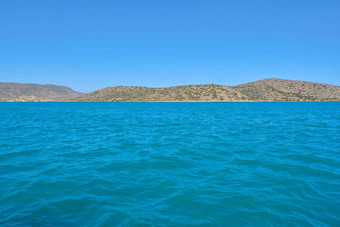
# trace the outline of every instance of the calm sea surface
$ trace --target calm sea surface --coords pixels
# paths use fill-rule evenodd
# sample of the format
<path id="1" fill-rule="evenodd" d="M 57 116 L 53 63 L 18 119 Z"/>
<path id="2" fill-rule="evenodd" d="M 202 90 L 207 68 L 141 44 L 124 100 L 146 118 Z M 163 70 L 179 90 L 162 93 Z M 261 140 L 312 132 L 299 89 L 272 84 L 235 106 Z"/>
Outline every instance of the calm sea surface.
<path id="1" fill-rule="evenodd" d="M 265 103 L 0 103 L 0 226 L 30 226 L 184 226 L 288 226 L 340 226 L 340 102 L 325 102 L 283 103 L 269 102 Z"/>

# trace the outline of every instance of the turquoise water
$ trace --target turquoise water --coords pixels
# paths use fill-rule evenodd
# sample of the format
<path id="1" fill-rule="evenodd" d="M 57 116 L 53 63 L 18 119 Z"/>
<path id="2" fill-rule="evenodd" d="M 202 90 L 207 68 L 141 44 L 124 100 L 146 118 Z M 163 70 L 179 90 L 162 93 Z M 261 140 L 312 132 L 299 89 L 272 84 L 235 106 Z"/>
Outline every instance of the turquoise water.
<path id="1" fill-rule="evenodd" d="M 269 103 L 0 103 L 0 226 L 24 225 L 29 226 L 182 226 L 288 226 L 340 226 L 340 102 L 294 103 Z"/>

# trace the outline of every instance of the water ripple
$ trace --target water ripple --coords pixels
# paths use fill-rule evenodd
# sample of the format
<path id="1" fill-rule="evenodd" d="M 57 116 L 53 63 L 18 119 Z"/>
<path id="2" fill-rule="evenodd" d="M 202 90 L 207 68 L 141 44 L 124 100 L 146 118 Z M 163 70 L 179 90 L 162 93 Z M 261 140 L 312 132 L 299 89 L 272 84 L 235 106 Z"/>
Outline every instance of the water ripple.
<path id="1" fill-rule="evenodd" d="M 0 226 L 67 226 L 71 225 L 90 226 L 196 226 L 294 226 L 337 226 L 340 222 L 340 143 L 340 102 L 320 103 L 272 103 L 0 103 L 2 120 L 0 124 Z"/>

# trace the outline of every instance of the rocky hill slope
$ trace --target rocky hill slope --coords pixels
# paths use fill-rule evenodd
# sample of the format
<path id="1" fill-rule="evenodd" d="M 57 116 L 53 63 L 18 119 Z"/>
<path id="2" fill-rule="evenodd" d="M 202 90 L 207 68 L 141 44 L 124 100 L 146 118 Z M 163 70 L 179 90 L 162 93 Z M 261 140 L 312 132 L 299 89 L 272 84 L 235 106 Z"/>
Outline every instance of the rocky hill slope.
<path id="1" fill-rule="evenodd" d="M 276 79 L 266 79 L 232 87 L 212 84 L 206 85 L 198 85 L 180 86 L 164 88 L 132 87 L 134 86 L 121 86 L 104 88 L 67 101 L 92 102 L 178 102 L 219 102 L 242 101 L 340 101 L 340 87 L 326 84 L 299 81 Z"/>
<path id="2" fill-rule="evenodd" d="M 340 86 L 335 86 L 327 84 L 300 81 L 276 79 L 266 79 L 231 87 L 213 84 L 180 86 L 161 88 L 155 88 L 131 86 L 123 86 L 109 87 L 86 94 L 79 93 L 67 87 L 52 85 L 25 84 L 15 83 L 0 83 L 0 101 L 16 101 L 20 102 L 31 101 L 61 101 L 84 102 L 217 102 L 250 101 L 340 101 Z"/>
<path id="3" fill-rule="evenodd" d="M 163 102 L 211 102 L 238 101 L 247 100 L 247 96 L 232 88 L 227 86 L 210 84 L 208 85 L 198 85 L 180 86 L 164 88 L 156 88 L 140 87 L 126 86 L 108 87 L 70 100 L 70 101 L 89 102 Z"/>
<path id="4" fill-rule="evenodd" d="M 62 86 L 50 85 L 27 84 L 25 83 L 0 83 L 0 101 L 5 102 L 26 102 L 49 101 L 61 101 L 67 99 L 74 98 L 82 95 L 83 94 L 75 91 L 67 87 Z"/>
<path id="5" fill-rule="evenodd" d="M 257 81 L 235 86 L 233 88 L 245 95 L 251 100 L 261 100 L 284 101 L 340 101 L 340 86 L 335 86 L 327 84 L 308 82 L 291 80 L 273 79 L 266 79 L 264 80 Z"/>

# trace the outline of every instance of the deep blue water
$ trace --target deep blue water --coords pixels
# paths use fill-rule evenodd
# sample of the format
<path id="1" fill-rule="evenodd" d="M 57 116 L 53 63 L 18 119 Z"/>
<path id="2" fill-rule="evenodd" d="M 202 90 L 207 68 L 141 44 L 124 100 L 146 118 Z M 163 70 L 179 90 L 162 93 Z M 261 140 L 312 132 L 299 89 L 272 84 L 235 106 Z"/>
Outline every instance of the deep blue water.
<path id="1" fill-rule="evenodd" d="M 269 102 L 265 103 L 0 103 L 0 226 L 24 225 L 29 226 L 180 226 L 288 226 L 340 226 L 340 102 L 323 102 L 283 103 Z"/>

